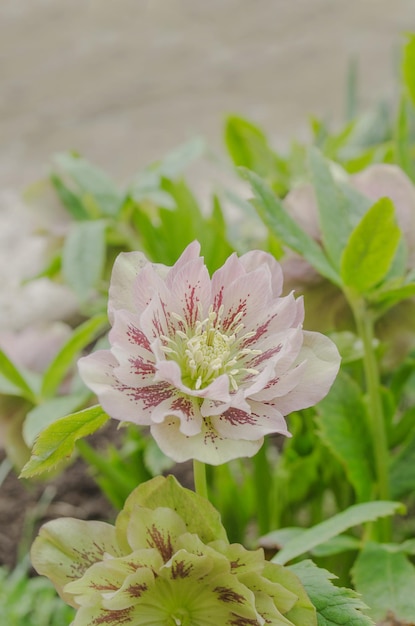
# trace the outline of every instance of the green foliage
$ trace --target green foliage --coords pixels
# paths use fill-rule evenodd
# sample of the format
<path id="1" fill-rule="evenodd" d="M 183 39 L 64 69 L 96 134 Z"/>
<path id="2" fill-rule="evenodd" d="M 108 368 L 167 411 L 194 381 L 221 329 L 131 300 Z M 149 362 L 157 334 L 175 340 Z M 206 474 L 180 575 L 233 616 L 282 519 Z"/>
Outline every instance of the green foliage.
<path id="1" fill-rule="evenodd" d="M 121 207 L 123 199 L 123 195 L 112 180 L 102 171 L 78 155 L 67 153 L 62 153 L 55 156 L 55 162 L 65 178 L 69 178 L 74 188 L 74 192 L 78 194 L 83 202 L 89 209 L 88 213 L 93 217 L 94 213 L 102 215 L 113 216 L 117 214 Z M 70 200 L 64 203 L 66 206 L 70 205 L 74 211 L 73 194 Z M 77 214 L 81 214 L 80 204 L 78 202 L 78 207 Z M 59 180 L 55 175 L 55 188 L 57 183 L 59 184 Z"/>
<path id="2" fill-rule="evenodd" d="M 353 568 L 353 577 L 357 591 L 361 594 L 364 601 L 371 607 L 368 613 L 374 620 L 381 621 L 392 617 L 398 623 L 413 622 L 415 614 L 415 568 L 405 555 L 391 546 L 368 542 L 360 553 Z"/>
<path id="3" fill-rule="evenodd" d="M 21 396 L 32 402 L 35 400 L 36 394 L 23 372 L 18 369 L 5 353 L 0 348 L 0 373 L 1 377 L 0 382 L 0 389 L 1 393 Z"/>
<path id="4" fill-rule="evenodd" d="M 241 170 L 242 175 L 251 185 L 255 196 L 254 205 L 258 213 L 274 235 L 281 239 L 282 242 L 304 257 L 321 275 L 326 277 L 334 283 L 339 285 L 339 277 L 336 271 L 333 267 L 320 246 L 298 226 L 294 219 L 290 217 L 277 197 L 261 178 L 252 172 L 245 170 Z"/>
<path id="5" fill-rule="evenodd" d="M 415 105 L 415 34 L 412 33 L 408 35 L 407 41 L 403 48 L 402 72 L 404 84 L 412 101 L 413 105 Z"/>
<path id="6" fill-rule="evenodd" d="M 331 581 L 335 576 L 323 569 L 318 568 L 310 561 L 307 560 L 289 567 L 301 580 L 310 598 L 317 610 L 318 626 L 342 626 L 346 624 L 349 626 L 370 626 L 374 624 L 370 618 L 363 613 L 367 608 L 365 604 L 355 592 L 349 589 L 335 587 Z"/>
<path id="7" fill-rule="evenodd" d="M 94 406 L 56 420 L 49 426 L 40 433 L 34 445 L 31 458 L 23 469 L 20 476 L 23 478 L 29 478 L 44 473 L 53 469 L 61 462 L 70 457 L 74 449 L 75 443 L 78 439 L 88 436 L 103 426 L 108 418 L 100 406 Z"/>
<path id="8" fill-rule="evenodd" d="M 342 512 L 294 537 L 291 541 L 287 542 L 283 549 L 272 560 L 278 563 L 283 564 L 305 553 L 350 528 L 366 522 L 375 520 L 381 517 L 390 516 L 397 512 L 404 512 L 401 503 L 393 502 L 374 501 L 355 505 Z"/>
<path id="9" fill-rule="evenodd" d="M 8 626 L 69 626 L 74 617 L 74 610 L 63 602 L 58 596 L 51 583 L 45 577 L 30 578 L 27 572 L 27 568 L 22 563 L 11 573 L 5 567 L 0 568 L 0 612 L 2 623 Z"/>
<path id="10" fill-rule="evenodd" d="M 328 396 L 319 403 L 317 422 L 321 439 L 344 466 L 346 474 L 356 493 L 358 501 L 364 502 L 370 499 L 374 479 L 371 436 L 367 428 L 368 420 L 366 407 L 362 397 L 360 388 L 354 380 L 344 372 L 340 372 Z"/>
<path id="11" fill-rule="evenodd" d="M 382 281 L 388 273 L 397 250 L 401 234 L 400 230 L 395 221 L 395 211 L 392 203 L 388 198 L 383 198 L 375 203 L 363 217 L 351 234 L 347 245 L 343 252 L 341 262 L 341 275 L 345 285 L 352 288 L 361 293 L 365 293 Z"/>
<path id="12" fill-rule="evenodd" d="M 321 231 L 324 248 L 333 265 L 339 270 L 341 256 L 352 231 L 367 208 L 367 200 L 356 195 L 351 199 L 343 192 L 340 186 L 335 183 L 328 164 L 317 149 L 313 147 L 310 151 L 309 161 L 311 173 L 311 177 L 316 194 L 319 213 Z"/>
<path id="13" fill-rule="evenodd" d="M 60 350 L 51 363 L 44 374 L 42 383 L 41 394 L 43 398 L 50 398 L 56 393 L 65 376 L 73 366 L 75 359 L 79 356 L 80 352 L 95 340 L 101 334 L 106 330 L 108 323 L 106 315 L 98 315 L 91 318 L 76 328 L 67 341 Z"/>
<path id="14" fill-rule="evenodd" d="M 74 223 L 71 227 L 64 244 L 62 254 L 62 273 L 65 281 L 75 292 L 81 302 L 86 301 L 100 285 L 105 265 L 105 230 L 107 225 L 104 220 L 92 220 Z"/>

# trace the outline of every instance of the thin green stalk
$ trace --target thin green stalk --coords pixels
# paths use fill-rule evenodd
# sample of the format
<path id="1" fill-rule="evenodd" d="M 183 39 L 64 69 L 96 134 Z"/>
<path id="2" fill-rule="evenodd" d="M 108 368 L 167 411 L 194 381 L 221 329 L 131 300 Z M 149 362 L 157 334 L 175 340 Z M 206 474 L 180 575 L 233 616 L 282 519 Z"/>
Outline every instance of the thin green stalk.
<path id="1" fill-rule="evenodd" d="M 253 466 L 255 490 L 256 502 L 256 515 L 260 534 L 262 535 L 269 532 L 270 516 L 270 492 L 273 483 L 267 456 L 267 442 L 266 440 L 259 451 L 255 456 L 253 460 Z"/>
<path id="2" fill-rule="evenodd" d="M 363 343 L 364 349 L 363 363 L 368 396 L 369 417 L 371 433 L 374 451 L 375 467 L 377 482 L 377 495 L 380 500 L 390 500 L 390 495 L 388 466 L 389 452 L 386 429 L 385 419 L 382 402 L 380 377 L 378 364 L 374 349 L 374 320 L 363 299 L 350 297 L 349 301 L 352 307 L 358 332 Z M 391 540 L 391 527 L 389 518 L 382 518 L 376 523 L 375 528 L 378 534 L 377 540 L 386 542 Z"/>
<path id="3" fill-rule="evenodd" d="M 208 495 L 206 475 L 206 468 L 205 464 L 197 460 L 193 460 L 193 466 L 194 480 L 195 490 L 197 494 L 207 499 L 208 499 Z"/>

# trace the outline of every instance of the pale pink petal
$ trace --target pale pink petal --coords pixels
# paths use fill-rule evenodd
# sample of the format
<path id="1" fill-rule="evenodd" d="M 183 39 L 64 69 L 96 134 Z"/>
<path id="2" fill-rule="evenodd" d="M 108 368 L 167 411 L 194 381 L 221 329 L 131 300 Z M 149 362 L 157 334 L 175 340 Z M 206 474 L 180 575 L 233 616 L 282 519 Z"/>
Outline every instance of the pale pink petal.
<path id="1" fill-rule="evenodd" d="M 258 250 L 253 250 L 246 253 L 239 258 L 241 262 L 247 272 L 252 272 L 262 265 L 266 265 L 269 267 L 272 279 L 272 285 L 273 297 L 277 297 L 281 295 L 283 283 L 283 274 L 281 266 L 271 254 Z"/>
<path id="2" fill-rule="evenodd" d="M 113 326 L 109 334 L 109 340 L 112 347 L 112 352 L 120 362 L 127 362 L 131 356 L 141 356 L 146 355 L 147 359 L 155 360 L 151 350 L 150 342 L 140 327 L 140 320 L 138 316 L 125 310 L 115 312 Z"/>
<path id="3" fill-rule="evenodd" d="M 140 318 L 140 322 L 141 328 L 150 341 L 153 341 L 161 336 L 170 336 L 174 334 L 177 327 L 177 320 L 171 315 L 174 311 L 171 304 L 174 299 L 164 284 L 159 291 L 154 297 L 149 305 L 142 314 Z"/>
<path id="4" fill-rule="evenodd" d="M 274 377 L 271 377 L 263 388 L 257 392 L 250 395 L 250 398 L 262 402 L 270 402 L 274 400 L 279 409 L 277 399 L 286 395 L 294 389 L 298 384 L 303 372 L 307 366 L 307 362 L 305 361 L 296 365 L 287 371 L 283 371 L 279 375 L 275 373 Z"/>
<path id="5" fill-rule="evenodd" d="M 255 271 L 240 277 L 231 283 L 223 293 L 222 304 L 224 308 L 221 325 L 224 332 L 231 331 L 233 327 L 241 321 L 245 327 L 244 331 L 248 331 L 257 324 L 258 320 L 263 318 L 265 310 L 271 305 L 272 297 L 271 276 L 267 265 Z"/>
<path id="6" fill-rule="evenodd" d="M 125 309 L 134 312 L 134 295 L 133 286 L 137 275 L 148 262 L 148 261 L 142 252 L 130 252 L 128 253 L 121 253 L 116 259 L 114 263 L 109 291 L 108 311 L 110 322 L 112 322 L 114 310 Z"/>
<path id="7" fill-rule="evenodd" d="M 226 261 L 223 266 L 216 270 L 212 277 L 212 302 L 214 310 L 218 311 L 222 305 L 225 293 L 229 287 L 229 285 L 239 277 L 244 276 L 246 273 L 244 268 L 239 258 L 233 253 Z"/>
<path id="8" fill-rule="evenodd" d="M 361 172 L 351 177 L 351 185 L 374 202 L 383 197 L 387 197 L 391 199 L 395 207 L 397 221 L 408 244 L 409 261 L 412 265 L 415 260 L 415 187 L 405 172 L 395 165 L 391 164 L 375 164 L 370 166 Z"/>
<path id="9" fill-rule="evenodd" d="M 269 305 L 263 313 L 257 317 L 252 326 L 245 329 L 250 333 L 255 333 L 246 338 L 242 343 L 243 348 L 249 347 L 264 350 L 263 346 L 270 341 L 274 341 L 274 335 L 286 332 L 291 328 L 297 328 L 302 324 L 304 315 L 303 301 L 301 297 L 295 301 L 293 293 L 283 298 L 280 298 Z"/>
<path id="10" fill-rule="evenodd" d="M 184 435 L 193 436 L 201 432 L 202 426 L 202 418 L 198 404 L 194 399 L 182 395 L 178 395 L 160 403 L 153 411 L 152 416 L 152 423 L 157 424 L 162 423 L 172 417 L 180 419 L 180 430 Z"/>
<path id="11" fill-rule="evenodd" d="M 291 412 L 312 406 L 321 400 L 328 392 L 338 372 L 340 364 L 340 357 L 336 346 L 330 339 L 319 333 L 304 331 L 304 343 L 297 360 L 300 364 L 303 360 L 306 365 L 302 370 L 298 370 L 299 378 L 297 386 L 290 392 L 276 401 L 276 405 L 284 416 Z"/>
<path id="12" fill-rule="evenodd" d="M 162 423 L 151 426 L 151 432 L 162 451 L 168 456 L 177 462 L 182 462 L 193 459 L 213 465 L 218 465 L 239 457 L 250 457 L 256 454 L 263 442 L 262 438 L 257 441 L 238 440 L 223 438 L 216 432 L 208 421 L 204 419 L 202 432 L 192 437 L 185 436 L 180 430 L 180 420 L 176 418 L 171 418 Z"/>
<path id="13" fill-rule="evenodd" d="M 171 289 L 172 299 L 170 303 L 171 310 L 182 317 L 188 327 L 193 328 L 198 319 L 202 320 L 207 315 L 211 297 L 211 284 L 208 271 L 201 258 L 197 258 L 187 263 L 181 270 L 176 272 L 172 284 Z M 181 331 L 185 331 L 185 327 L 181 327 L 179 322 L 178 327 Z"/>
<path id="14" fill-rule="evenodd" d="M 140 384 L 137 387 L 123 383 L 115 374 L 118 363 L 114 356 L 108 351 L 99 351 L 79 360 L 78 364 L 81 377 L 91 390 L 97 395 L 104 410 L 112 417 L 121 421 L 130 421 L 137 424 L 146 425 L 150 424 L 152 410 L 161 402 L 175 395 L 175 390 L 168 383 Z"/>
<path id="15" fill-rule="evenodd" d="M 168 271 L 166 275 L 166 284 L 170 289 L 177 273 L 181 271 L 182 267 L 191 261 L 198 258 L 200 254 L 200 243 L 196 240 L 187 246 L 179 258 L 176 262 Z"/>
<path id="16" fill-rule="evenodd" d="M 138 316 L 142 314 L 155 296 L 166 291 L 165 282 L 163 275 L 166 269 L 165 266 L 147 263 L 137 276 L 132 286 L 133 294 L 133 303 L 134 307 L 133 312 L 137 314 Z"/>
<path id="17" fill-rule="evenodd" d="M 237 408 L 230 408 L 220 416 L 212 417 L 211 422 L 215 430 L 224 438 L 239 439 L 243 439 L 254 441 L 259 439 L 270 433 L 279 433 L 286 436 L 290 436 L 285 419 L 276 407 L 260 402 L 250 401 L 250 412 L 248 413 Z"/>

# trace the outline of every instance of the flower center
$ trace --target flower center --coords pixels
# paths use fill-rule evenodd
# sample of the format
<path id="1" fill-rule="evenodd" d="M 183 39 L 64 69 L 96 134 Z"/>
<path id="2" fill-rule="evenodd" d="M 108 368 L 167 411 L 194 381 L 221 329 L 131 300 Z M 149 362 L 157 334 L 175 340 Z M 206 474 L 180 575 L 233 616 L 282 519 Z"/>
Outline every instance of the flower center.
<path id="1" fill-rule="evenodd" d="M 197 390 L 206 387 L 222 374 L 228 375 L 231 386 L 234 391 L 238 389 L 238 381 L 242 374 L 258 374 L 257 370 L 245 367 L 247 358 L 261 353 L 261 351 L 247 348 L 241 349 L 241 343 L 254 334 L 249 332 L 239 336 L 244 324 L 240 322 L 242 314 L 236 316 L 226 333 L 221 330 L 221 319 L 223 312 L 223 307 L 216 313 L 211 307 L 207 318 L 202 321 L 197 321 L 193 328 L 187 327 L 181 315 L 171 314 L 185 330 L 177 329 L 174 339 L 164 336 L 160 337 L 164 344 L 162 348 L 168 358 L 172 358 L 180 365 L 183 379 L 190 386 Z"/>

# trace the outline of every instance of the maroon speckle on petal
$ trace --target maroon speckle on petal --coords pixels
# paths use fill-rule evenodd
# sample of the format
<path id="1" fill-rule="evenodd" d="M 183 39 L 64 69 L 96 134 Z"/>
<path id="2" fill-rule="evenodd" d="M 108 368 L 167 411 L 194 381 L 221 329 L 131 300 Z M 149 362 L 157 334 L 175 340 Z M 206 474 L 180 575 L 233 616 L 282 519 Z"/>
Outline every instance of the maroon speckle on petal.
<path id="1" fill-rule="evenodd" d="M 185 578 L 189 576 L 193 568 L 192 564 L 188 563 L 186 563 L 182 560 L 183 561 L 176 561 L 172 566 L 172 576 L 174 579 L 181 578 Z"/>
<path id="2" fill-rule="evenodd" d="M 257 368 L 262 362 L 267 361 L 276 354 L 280 352 L 282 348 L 282 344 L 278 344 L 278 345 L 265 351 L 259 355 L 253 358 L 250 362 L 250 367 Z"/>
<path id="3" fill-rule="evenodd" d="M 127 331 L 127 336 L 130 342 L 130 343 L 138 345 L 146 349 L 146 350 L 150 350 L 150 344 L 145 334 L 139 329 L 133 325 L 129 325 Z"/>
<path id="4" fill-rule="evenodd" d="M 152 319 L 153 331 L 153 337 L 156 338 L 163 334 L 163 330 L 162 325 L 160 320 L 159 311 L 155 312 Z"/>
<path id="5" fill-rule="evenodd" d="M 159 383 L 140 387 L 129 387 L 122 385 L 118 385 L 118 389 L 124 393 L 134 401 L 142 401 L 145 409 L 147 409 L 158 406 L 163 401 L 170 398 L 175 390 L 167 383 Z"/>
<path id="6" fill-rule="evenodd" d="M 192 418 L 194 414 L 192 401 L 182 396 L 173 400 L 171 404 L 171 409 L 177 411 L 181 411 L 185 416 L 188 420 Z"/>
<path id="7" fill-rule="evenodd" d="M 151 362 L 140 357 L 135 357 L 128 360 L 132 366 L 132 373 L 135 374 L 143 379 L 148 377 L 154 375 L 156 370 L 154 363 Z"/>
<path id="8" fill-rule="evenodd" d="M 231 407 L 223 413 L 223 417 L 227 420 L 226 421 L 233 425 L 252 424 L 256 424 L 256 420 L 254 415 L 248 413 L 240 409 L 234 408 Z"/>
<path id="9" fill-rule="evenodd" d="M 156 548 L 159 552 L 162 557 L 164 562 L 166 562 L 172 557 L 174 553 L 170 535 L 167 531 L 166 536 L 164 536 L 156 526 L 152 525 L 150 529 L 148 529 L 147 533 L 149 538 L 147 540 L 147 545 L 152 548 Z"/>
<path id="10" fill-rule="evenodd" d="M 91 587 L 96 590 L 101 592 L 108 591 L 116 591 L 118 588 L 118 586 L 108 580 L 104 582 L 106 583 L 97 583 L 91 582 Z"/>
<path id="11" fill-rule="evenodd" d="M 251 619 L 237 615 L 233 613 L 232 612 L 232 617 L 228 624 L 231 626 L 260 626 L 259 622 L 255 619 Z"/>
<path id="12" fill-rule="evenodd" d="M 137 583 L 135 584 L 131 584 L 126 590 L 130 597 L 135 598 L 139 598 L 148 588 L 148 586 L 144 583 Z"/>
<path id="13" fill-rule="evenodd" d="M 226 587 L 222 586 L 218 586 L 213 589 L 214 592 L 217 593 L 219 600 L 226 603 L 235 603 L 242 604 L 245 600 L 244 596 L 236 592 L 231 588 Z"/>
<path id="14" fill-rule="evenodd" d="M 134 607 L 126 607 L 128 608 L 117 610 L 102 610 L 99 616 L 98 616 L 91 621 L 91 626 L 113 625 L 115 626 L 120 625 L 131 622 L 131 613 Z"/>
<path id="15" fill-rule="evenodd" d="M 276 316 L 276 314 L 267 320 L 262 324 L 258 326 L 254 332 L 255 334 L 247 339 L 243 342 L 242 347 L 246 347 L 251 346 L 256 343 L 267 333 L 269 326 L 271 322 Z"/>
<path id="16" fill-rule="evenodd" d="M 223 302 L 223 300 L 224 286 L 221 286 L 221 287 L 217 294 L 215 295 L 213 303 L 213 311 L 218 312 Z"/>
<path id="17" fill-rule="evenodd" d="M 239 300 L 239 304 L 236 307 L 229 311 L 227 315 L 224 319 L 222 323 L 222 327 L 225 332 L 231 327 L 235 319 L 238 314 L 242 313 L 242 318 L 246 314 L 247 308 L 247 299 L 243 300 Z"/>
<path id="18" fill-rule="evenodd" d="M 200 284 L 200 280 L 195 285 L 187 284 L 188 291 L 184 295 L 184 305 L 185 303 L 184 311 L 184 315 L 186 323 L 189 327 L 193 327 L 196 321 L 198 313 L 198 307 L 199 299 L 196 294 L 197 285 Z"/>
<path id="19" fill-rule="evenodd" d="M 105 551 L 104 547 L 95 542 L 92 544 L 95 549 L 93 552 L 86 550 L 80 550 L 73 548 L 74 554 L 78 556 L 78 560 L 72 562 L 71 567 L 71 571 L 73 574 L 74 578 L 78 578 L 92 565 L 102 560 L 103 555 Z"/>

